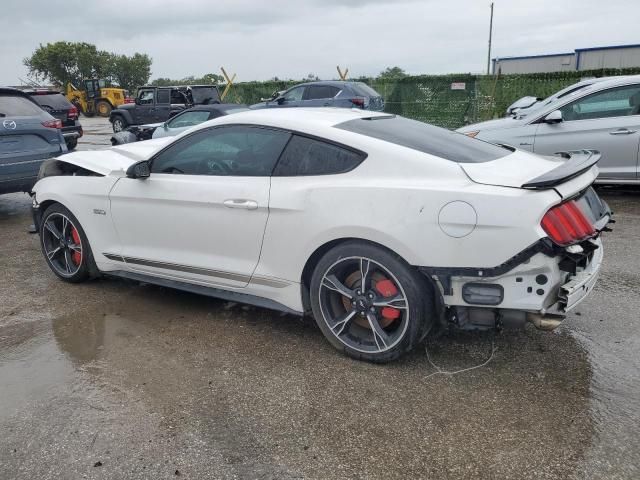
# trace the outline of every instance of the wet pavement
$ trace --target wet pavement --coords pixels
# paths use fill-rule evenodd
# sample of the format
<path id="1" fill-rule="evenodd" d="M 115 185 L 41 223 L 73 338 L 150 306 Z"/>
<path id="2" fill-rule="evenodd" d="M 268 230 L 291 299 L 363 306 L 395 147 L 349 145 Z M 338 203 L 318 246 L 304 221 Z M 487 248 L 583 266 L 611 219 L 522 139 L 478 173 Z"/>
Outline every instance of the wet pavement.
<path id="1" fill-rule="evenodd" d="M 435 371 L 422 348 L 392 365 L 376 366 L 349 360 L 331 349 L 311 320 L 148 285 L 107 278 L 75 286 L 57 280 L 42 260 L 37 236 L 27 235 L 29 198 L 23 195 L 0 196 L 0 263 L 3 271 L 0 297 L 0 479 L 99 478 L 112 479 L 161 478 L 224 479 L 433 478 L 640 479 L 640 337 L 637 318 L 640 307 L 640 191 L 605 193 L 616 214 L 615 232 L 605 236 L 606 257 L 601 279 L 591 297 L 553 334 L 534 330 L 497 334 L 456 334 L 428 342 L 432 362 L 449 371 L 485 362 L 495 345 L 495 356 L 487 366 L 454 376 L 428 376 Z M 79 148 L 97 148 L 109 136 L 96 120 L 94 141 Z"/>

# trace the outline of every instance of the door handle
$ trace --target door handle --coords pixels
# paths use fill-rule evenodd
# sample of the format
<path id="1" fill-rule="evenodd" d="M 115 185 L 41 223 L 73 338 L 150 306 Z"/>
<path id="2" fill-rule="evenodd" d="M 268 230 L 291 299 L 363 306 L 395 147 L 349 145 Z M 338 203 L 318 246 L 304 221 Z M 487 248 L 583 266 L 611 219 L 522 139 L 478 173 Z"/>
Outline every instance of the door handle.
<path id="1" fill-rule="evenodd" d="M 631 130 L 624 128 L 622 128 L 617 130 L 609 132 L 611 136 L 612 135 L 627 135 L 631 134 L 636 133 L 636 130 Z"/>
<path id="2" fill-rule="evenodd" d="M 258 208 L 258 204 L 256 201 L 244 199 L 228 199 L 223 202 L 224 206 L 230 208 L 241 209 L 254 210 Z"/>

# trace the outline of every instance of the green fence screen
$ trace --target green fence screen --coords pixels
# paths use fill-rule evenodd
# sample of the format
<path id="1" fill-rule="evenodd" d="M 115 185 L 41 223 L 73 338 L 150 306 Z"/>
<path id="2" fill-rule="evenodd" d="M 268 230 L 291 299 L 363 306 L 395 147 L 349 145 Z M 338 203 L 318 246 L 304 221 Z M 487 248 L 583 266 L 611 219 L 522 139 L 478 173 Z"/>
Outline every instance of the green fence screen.
<path id="1" fill-rule="evenodd" d="M 385 100 L 385 111 L 448 128 L 457 128 L 466 124 L 503 116 L 508 106 L 516 100 L 524 96 L 546 97 L 565 87 L 588 77 L 639 74 L 640 68 L 619 70 L 609 69 L 593 71 L 578 71 L 532 74 L 490 76 L 482 75 L 458 74 L 431 76 L 410 76 L 394 80 L 361 79 L 381 94 Z M 259 102 L 263 98 L 269 98 L 275 91 L 283 90 L 301 82 L 291 81 L 270 81 L 268 82 L 248 82 L 234 84 L 226 100 L 231 102 L 251 104 Z"/>

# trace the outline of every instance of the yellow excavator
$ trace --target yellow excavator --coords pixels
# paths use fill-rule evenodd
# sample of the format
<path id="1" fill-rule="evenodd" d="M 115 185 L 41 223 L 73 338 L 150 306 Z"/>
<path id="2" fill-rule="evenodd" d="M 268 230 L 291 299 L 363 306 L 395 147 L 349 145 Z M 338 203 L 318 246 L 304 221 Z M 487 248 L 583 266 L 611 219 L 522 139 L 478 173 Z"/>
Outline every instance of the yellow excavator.
<path id="1" fill-rule="evenodd" d="M 86 79 L 82 81 L 81 89 L 68 82 L 66 89 L 66 98 L 80 110 L 85 116 L 90 117 L 97 115 L 104 117 L 109 117 L 112 109 L 117 107 L 125 103 L 131 103 L 126 91 L 121 88 L 106 87 L 106 82 L 102 79 Z"/>

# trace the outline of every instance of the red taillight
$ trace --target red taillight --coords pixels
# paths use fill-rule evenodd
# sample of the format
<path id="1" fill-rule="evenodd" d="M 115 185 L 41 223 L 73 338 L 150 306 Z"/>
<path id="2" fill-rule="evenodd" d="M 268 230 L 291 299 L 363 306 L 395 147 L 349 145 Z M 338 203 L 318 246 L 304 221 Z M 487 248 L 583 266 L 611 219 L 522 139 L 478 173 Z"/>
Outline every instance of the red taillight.
<path id="1" fill-rule="evenodd" d="M 124 102 L 126 104 L 130 104 L 135 103 L 135 100 L 133 98 L 129 97 L 125 97 Z"/>
<path id="2" fill-rule="evenodd" d="M 41 123 L 43 126 L 49 128 L 53 128 L 60 129 L 62 128 L 62 124 L 61 120 L 57 119 L 52 119 L 54 120 L 49 120 Z"/>
<path id="3" fill-rule="evenodd" d="M 542 228 L 556 244 L 564 246 L 576 243 L 592 236 L 596 233 L 595 228 L 585 216 L 578 206 L 575 201 L 571 200 L 554 207 L 545 214 L 541 222 Z"/>
<path id="4" fill-rule="evenodd" d="M 349 101 L 351 101 L 353 105 L 360 108 L 364 108 L 365 102 L 363 98 L 353 98 Z"/>
<path id="5" fill-rule="evenodd" d="M 67 115 L 68 119 L 72 120 L 76 120 L 77 119 L 79 114 L 78 110 L 76 106 L 72 106 Z"/>

